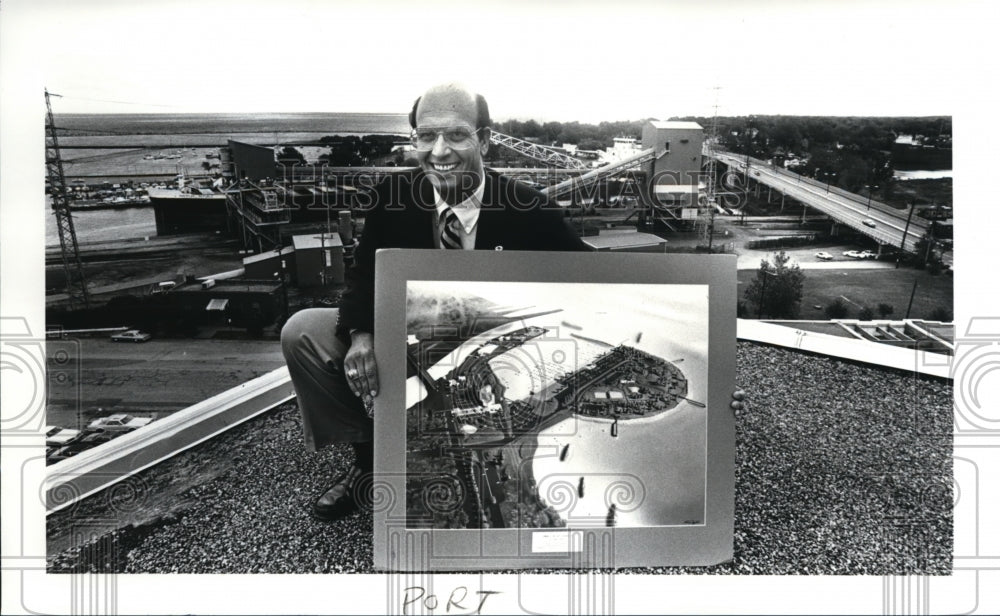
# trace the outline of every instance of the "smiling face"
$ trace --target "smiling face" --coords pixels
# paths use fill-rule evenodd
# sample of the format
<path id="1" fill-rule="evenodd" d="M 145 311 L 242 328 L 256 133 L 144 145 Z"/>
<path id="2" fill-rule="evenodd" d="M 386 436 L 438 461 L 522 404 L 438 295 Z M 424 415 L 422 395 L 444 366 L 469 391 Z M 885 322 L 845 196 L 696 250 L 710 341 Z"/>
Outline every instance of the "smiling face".
<path id="1" fill-rule="evenodd" d="M 463 89 L 453 86 L 441 86 L 430 90 L 421 98 L 416 111 L 416 133 L 425 137 L 416 152 L 418 162 L 434 186 L 449 204 L 457 204 L 473 192 L 483 179 L 483 158 L 489 147 L 489 128 L 476 129 L 477 109 L 474 95 Z"/>

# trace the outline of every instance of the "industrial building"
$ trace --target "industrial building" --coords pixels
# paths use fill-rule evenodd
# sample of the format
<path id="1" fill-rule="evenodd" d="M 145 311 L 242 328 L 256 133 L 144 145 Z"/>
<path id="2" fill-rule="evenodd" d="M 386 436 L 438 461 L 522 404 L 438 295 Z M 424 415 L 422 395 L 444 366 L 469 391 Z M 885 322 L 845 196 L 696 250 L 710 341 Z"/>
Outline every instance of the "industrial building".
<path id="1" fill-rule="evenodd" d="M 245 179 L 254 182 L 260 182 L 277 177 L 277 168 L 273 149 L 269 147 L 245 143 L 229 139 L 226 148 L 221 148 L 221 165 L 223 176 L 231 182 Z"/>
<path id="2" fill-rule="evenodd" d="M 652 120 L 643 127 L 642 142 L 643 148 L 655 150 L 656 156 L 653 161 L 649 183 L 654 207 L 660 208 L 670 216 L 683 220 L 696 218 L 697 214 L 699 187 L 702 165 L 703 128 L 697 122 L 683 121 L 660 121 Z"/>
<path id="3" fill-rule="evenodd" d="M 227 279 L 223 280 L 191 280 L 172 289 L 169 294 L 170 301 L 179 316 L 192 325 L 223 325 L 259 329 L 276 321 L 286 311 L 283 283 L 279 280 L 260 280 Z"/>
<path id="4" fill-rule="evenodd" d="M 191 184 L 174 189 L 152 187 L 147 190 L 153 209 L 157 235 L 162 236 L 196 232 L 211 232 L 225 230 L 227 225 L 226 195 L 216 186 L 203 186 Z"/>
<path id="5" fill-rule="evenodd" d="M 342 284 L 344 280 L 344 247 L 339 234 L 319 233 L 293 236 L 293 246 L 296 254 L 295 263 L 295 274 L 299 287 L 322 286 L 333 284 Z"/>

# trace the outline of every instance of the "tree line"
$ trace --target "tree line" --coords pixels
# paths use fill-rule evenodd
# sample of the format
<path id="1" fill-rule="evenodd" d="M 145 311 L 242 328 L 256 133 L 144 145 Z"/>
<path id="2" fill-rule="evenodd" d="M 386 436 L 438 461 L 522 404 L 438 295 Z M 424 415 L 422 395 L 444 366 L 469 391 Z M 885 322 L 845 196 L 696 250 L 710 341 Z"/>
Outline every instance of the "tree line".
<path id="1" fill-rule="evenodd" d="M 952 121 L 950 116 L 912 117 L 848 117 L 755 115 L 739 117 L 713 117 L 691 116 L 670 119 L 697 122 L 705 129 L 706 140 L 714 133 L 721 148 L 762 159 L 771 159 L 776 155 L 799 160 L 794 170 L 856 193 L 866 186 L 885 186 L 891 181 L 894 168 L 894 143 L 899 135 L 919 136 L 918 144 L 928 151 L 950 150 L 952 141 Z M 598 150 L 613 146 L 614 137 L 629 136 L 639 138 L 648 119 L 629 121 L 602 122 L 598 124 L 550 121 L 546 122 L 511 120 L 493 124 L 496 130 L 518 138 L 534 140 L 543 145 L 576 144 L 580 149 Z"/>
<path id="2" fill-rule="evenodd" d="M 917 138 L 918 150 L 933 152 L 950 152 L 952 140 L 952 121 L 950 116 L 911 117 L 849 117 L 754 115 L 737 117 L 725 116 L 715 118 L 698 116 L 676 117 L 670 120 L 696 121 L 704 128 L 706 139 L 714 137 L 722 149 L 767 160 L 777 156 L 795 159 L 793 170 L 853 192 L 860 192 L 867 186 L 886 186 L 891 182 L 894 168 L 895 144 L 898 135 L 911 135 Z M 606 121 L 595 124 L 577 122 L 508 120 L 494 123 L 493 128 L 501 133 L 551 146 L 574 144 L 581 150 L 601 150 L 612 146 L 615 137 L 640 137 L 648 118 L 628 121 Z M 339 166 L 372 164 L 376 160 L 388 162 L 393 147 L 400 138 L 388 135 L 345 136 L 335 135 L 320 140 L 331 151 L 320 158 L 328 164 Z M 295 162 L 297 152 L 290 151 L 278 156 Z M 400 155 L 391 161 L 402 165 L 404 158 Z M 512 158 L 515 154 L 503 152 L 502 158 Z"/>

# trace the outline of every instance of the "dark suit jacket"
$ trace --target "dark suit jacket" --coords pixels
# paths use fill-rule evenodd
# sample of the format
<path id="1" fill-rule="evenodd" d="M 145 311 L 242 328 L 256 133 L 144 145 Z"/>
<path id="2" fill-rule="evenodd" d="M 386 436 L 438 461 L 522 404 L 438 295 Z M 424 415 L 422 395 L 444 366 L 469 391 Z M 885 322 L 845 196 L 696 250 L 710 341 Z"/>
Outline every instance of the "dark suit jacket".
<path id="1" fill-rule="evenodd" d="M 347 288 L 342 299 L 337 334 L 347 340 L 350 329 L 372 332 L 374 328 L 374 284 L 375 250 L 382 248 L 412 248 L 435 249 L 436 214 L 432 187 L 427 177 L 417 168 L 389 176 L 369 194 L 370 202 L 361 205 L 367 209 L 364 229 L 355 253 L 355 265 L 347 271 Z M 476 232 L 476 250 L 585 251 L 589 249 L 567 223 L 562 210 L 536 189 L 486 169 L 484 195 Z"/>

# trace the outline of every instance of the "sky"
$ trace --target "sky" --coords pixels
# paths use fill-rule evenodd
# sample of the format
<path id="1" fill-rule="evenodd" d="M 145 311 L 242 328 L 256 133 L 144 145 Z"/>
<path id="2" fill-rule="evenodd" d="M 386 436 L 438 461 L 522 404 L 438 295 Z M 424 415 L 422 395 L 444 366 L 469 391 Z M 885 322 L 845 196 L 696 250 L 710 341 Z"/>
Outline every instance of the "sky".
<path id="1" fill-rule="evenodd" d="M 984 3 L 900 2 L 718 2 L 621 0 L 616 2 L 380 2 L 181 0 L 5 0 L 0 16 L 20 25 L 2 49 L 24 49 L 34 77 L 61 97 L 56 112 L 220 112 L 339 111 L 406 112 L 417 94 L 436 82 L 458 80 L 484 93 L 495 117 L 588 122 L 694 115 L 739 115 L 951 115 L 960 85 L 972 68 L 955 57 L 975 58 L 993 44 L 988 22 L 1000 12 Z M 954 42 L 947 33 L 958 26 L 968 35 Z"/>

